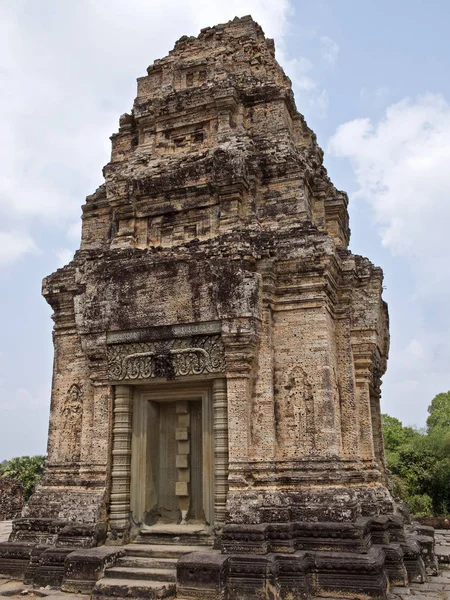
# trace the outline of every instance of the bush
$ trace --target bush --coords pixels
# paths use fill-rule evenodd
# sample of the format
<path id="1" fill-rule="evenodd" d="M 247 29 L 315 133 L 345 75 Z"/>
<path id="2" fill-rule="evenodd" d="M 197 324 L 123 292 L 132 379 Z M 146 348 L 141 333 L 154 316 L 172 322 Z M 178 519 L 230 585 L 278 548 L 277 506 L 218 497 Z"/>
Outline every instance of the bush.
<path id="1" fill-rule="evenodd" d="M 420 495 L 416 494 L 409 497 L 408 502 L 409 507 L 410 511 L 414 516 L 419 517 L 429 517 L 433 516 L 433 504 L 432 499 L 429 495 L 425 494 Z"/>
<path id="2" fill-rule="evenodd" d="M 43 473 L 45 468 L 46 456 L 31 456 L 26 456 L 14 458 L 0 465 L 0 476 L 9 478 L 22 484 L 24 491 L 24 497 L 26 502 L 33 492 Z"/>

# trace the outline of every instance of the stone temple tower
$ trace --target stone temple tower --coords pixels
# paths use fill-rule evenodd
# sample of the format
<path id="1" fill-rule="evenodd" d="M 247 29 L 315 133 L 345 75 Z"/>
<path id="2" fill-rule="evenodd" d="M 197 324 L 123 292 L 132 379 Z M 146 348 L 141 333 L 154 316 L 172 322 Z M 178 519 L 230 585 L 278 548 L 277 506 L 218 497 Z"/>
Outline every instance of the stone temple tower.
<path id="1" fill-rule="evenodd" d="M 381 297 L 383 272 L 367 259 L 350 253 L 346 194 L 335 189 L 322 164 L 323 153 L 295 104 L 290 82 L 275 59 L 274 44 L 249 16 L 180 39 L 167 57 L 156 61 L 140 79 L 132 112 L 121 117 L 119 131 L 112 136 L 112 159 L 104 169 L 105 181 L 83 206 L 82 244 L 71 263 L 44 280 L 43 293 L 53 309 L 55 355 L 46 474 L 14 528 L 10 541 L 0 546 L 0 571 L 19 575 L 36 584 L 62 585 L 64 590 L 93 591 L 95 597 L 117 596 L 223 598 L 385 597 L 390 583 L 406 586 L 434 569 L 430 531 L 415 531 L 398 512 L 388 490 L 380 418 L 380 379 L 385 370 L 389 343 L 387 308 Z"/>

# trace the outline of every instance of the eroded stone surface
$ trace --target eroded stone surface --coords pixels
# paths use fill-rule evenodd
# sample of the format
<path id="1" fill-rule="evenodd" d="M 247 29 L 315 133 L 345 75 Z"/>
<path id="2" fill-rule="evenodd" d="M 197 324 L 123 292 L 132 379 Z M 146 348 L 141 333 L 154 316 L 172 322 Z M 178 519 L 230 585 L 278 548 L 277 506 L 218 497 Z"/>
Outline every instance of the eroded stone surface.
<path id="1" fill-rule="evenodd" d="M 0 522 L 10 520 L 20 516 L 24 503 L 24 493 L 23 486 L 20 484 L 7 477 L 0 477 Z"/>
<path id="2" fill-rule="evenodd" d="M 2 542 L 7 541 L 12 530 L 12 522 L 10 521 L 1 521 L 0 524 L 0 542 Z"/>
<path id="3" fill-rule="evenodd" d="M 49 600 L 88 600 L 89 595 L 64 593 L 54 589 L 38 588 L 34 588 L 29 585 L 22 584 L 23 582 L 15 580 L 2 580 L 0 576 L 0 598 L 8 598 L 14 600 L 22 599 L 23 600 L 35 600 L 42 598 Z"/>

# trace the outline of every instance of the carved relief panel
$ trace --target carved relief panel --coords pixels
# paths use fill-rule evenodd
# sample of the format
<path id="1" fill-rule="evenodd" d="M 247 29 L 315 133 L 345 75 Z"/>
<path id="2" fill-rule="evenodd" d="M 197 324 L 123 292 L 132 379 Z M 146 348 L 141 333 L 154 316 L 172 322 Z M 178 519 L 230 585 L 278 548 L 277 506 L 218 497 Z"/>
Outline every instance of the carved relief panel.
<path id="1" fill-rule="evenodd" d="M 312 386 L 304 370 L 298 365 L 282 373 L 276 406 L 277 418 L 277 441 L 279 449 L 289 454 L 293 452 L 297 453 L 299 448 L 303 455 L 308 455 L 315 450 L 315 435 L 316 429 L 313 391 Z"/>
<path id="2" fill-rule="evenodd" d="M 76 462 L 80 461 L 82 420 L 83 412 L 83 394 L 82 387 L 78 384 L 74 383 L 69 388 L 64 401 L 61 416 L 62 420 L 61 429 L 63 433 L 60 440 L 60 455 L 64 462 Z"/>

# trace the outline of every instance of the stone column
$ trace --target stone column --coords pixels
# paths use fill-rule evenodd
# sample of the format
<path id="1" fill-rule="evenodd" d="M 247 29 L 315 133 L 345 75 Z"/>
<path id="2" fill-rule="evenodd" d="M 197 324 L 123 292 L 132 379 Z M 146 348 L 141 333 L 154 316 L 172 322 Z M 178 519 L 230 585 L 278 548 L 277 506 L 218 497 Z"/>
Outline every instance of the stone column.
<path id="1" fill-rule="evenodd" d="M 225 379 L 215 379 L 213 383 L 213 419 L 214 441 L 214 463 L 215 479 L 214 483 L 215 487 L 214 500 L 214 524 L 219 527 L 223 526 L 225 522 L 226 506 L 228 487 L 228 421 L 227 398 L 227 387 Z"/>
<path id="2" fill-rule="evenodd" d="M 115 389 L 113 420 L 112 463 L 110 510 L 110 542 L 126 543 L 128 540 L 130 524 L 130 495 L 131 461 L 132 419 L 132 386 L 118 385 Z"/>

